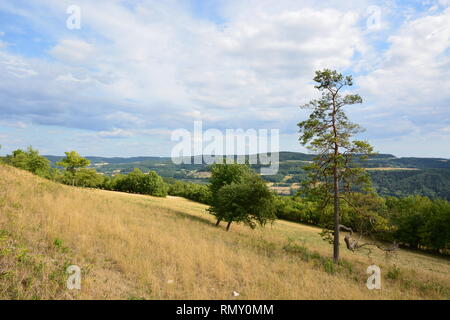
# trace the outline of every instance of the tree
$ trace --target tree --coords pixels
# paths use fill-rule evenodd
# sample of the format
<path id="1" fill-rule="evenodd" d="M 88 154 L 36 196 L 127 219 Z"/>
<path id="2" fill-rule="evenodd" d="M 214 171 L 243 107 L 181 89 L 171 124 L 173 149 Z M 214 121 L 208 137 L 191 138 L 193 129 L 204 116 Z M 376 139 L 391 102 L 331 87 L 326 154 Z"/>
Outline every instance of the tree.
<path id="1" fill-rule="evenodd" d="M 141 177 L 139 193 L 146 194 L 159 197 L 167 197 L 168 188 L 166 184 L 162 178 L 154 171 L 150 171 Z"/>
<path id="2" fill-rule="evenodd" d="M 211 204 L 211 192 L 209 186 L 193 183 L 188 183 L 180 181 L 171 181 L 168 192 L 170 195 L 175 196 L 183 197 L 191 200 L 205 204 Z"/>
<path id="3" fill-rule="evenodd" d="M 90 165 L 90 161 L 87 159 L 82 157 L 75 151 L 71 151 L 69 152 L 65 152 L 66 157 L 64 158 L 60 161 L 55 164 L 58 166 L 64 167 L 71 177 L 72 179 L 72 185 L 75 185 L 76 173 L 77 169 L 84 168 Z"/>
<path id="4" fill-rule="evenodd" d="M 403 245 L 416 249 L 429 249 L 437 251 L 441 250 L 448 250 L 450 247 L 450 203 L 444 200 L 438 199 L 432 200 L 426 197 L 416 195 L 400 198 L 389 197 L 386 202 L 390 212 L 389 220 L 393 227 L 393 237 Z"/>
<path id="5" fill-rule="evenodd" d="M 103 185 L 104 181 L 104 177 L 100 174 L 94 169 L 80 168 L 82 169 L 77 170 L 75 174 L 75 179 L 77 182 L 77 184 L 84 187 L 97 188 Z"/>
<path id="6" fill-rule="evenodd" d="M 123 175 L 117 176 L 114 189 L 118 191 L 133 193 L 140 193 L 140 183 L 142 178 L 144 174 L 143 173 L 140 169 L 136 168 L 134 170 L 126 175 Z"/>
<path id="7" fill-rule="evenodd" d="M 140 169 L 136 168 L 133 171 L 126 175 L 117 176 L 113 179 L 112 184 L 112 189 L 119 191 L 126 192 L 134 193 L 151 195 L 161 197 L 166 197 L 168 189 L 166 184 L 160 176 L 155 172 L 151 171 L 145 175 Z"/>
<path id="8" fill-rule="evenodd" d="M 48 159 L 40 155 L 38 150 L 33 149 L 30 145 L 26 151 L 20 149 L 13 151 L 11 155 L 6 155 L 6 163 L 18 168 L 32 172 L 34 174 L 45 177 L 49 177 L 50 173 L 50 163 Z"/>
<path id="9" fill-rule="evenodd" d="M 244 174 L 249 172 L 249 168 L 245 165 L 239 164 L 225 164 L 227 163 L 220 164 L 216 163 L 211 166 L 211 176 L 209 180 L 210 184 L 209 186 L 211 193 L 211 204 L 217 203 L 218 199 L 218 193 L 220 189 L 224 186 L 229 185 L 233 183 L 238 183 L 242 181 Z M 218 214 L 216 225 L 217 227 L 224 218 Z"/>
<path id="10" fill-rule="evenodd" d="M 334 229 L 333 238 L 333 257 L 335 264 L 339 259 L 339 234 L 342 227 L 340 220 L 340 199 L 346 199 L 342 196 L 351 191 L 353 186 L 367 187 L 369 182 L 368 176 L 363 169 L 352 166 L 352 160 L 356 155 L 361 161 L 373 152 L 373 148 L 365 141 L 351 140 L 352 136 L 362 131 L 360 126 L 349 121 L 343 109 L 344 106 L 362 103 L 362 98 L 356 94 L 348 94 L 343 96 L 341 92 L 345 88 L 353 85 L 352 76 L 344 76 L 336 71 L 326 69 L 322 71 L 316 71 L 314 81 L 318 84 L 314 87 L 322 93 L 321 99 L 313 100 L 302 107 L 306 109 L 313 109 L 308 119 L 299 123 L 301 144 L 305 145 L 316 154 L 313 163 L 305 168 L 308 172 L 308 179 L 305 185 L 321 202 L 324 208 L 332 199 L 333 203 Z"/>
<path id="11" fill-rule="evenodd" d="M 242 182 L 229 184 L 222 187 L 218 192 L 216 200 L 211 207 L 211 211 L 219 220 L 223 220 L 227 222 L 226 230 L 228 231 L 232 222 L 242 222 L 253 229 L 258 225 L 263 226 L 268 222 L 272 221 L 276 218 L 275 213 L 274 195 L 268 188 L 262 179 L 257 174 L 250 174 L 245 177 Z"/>

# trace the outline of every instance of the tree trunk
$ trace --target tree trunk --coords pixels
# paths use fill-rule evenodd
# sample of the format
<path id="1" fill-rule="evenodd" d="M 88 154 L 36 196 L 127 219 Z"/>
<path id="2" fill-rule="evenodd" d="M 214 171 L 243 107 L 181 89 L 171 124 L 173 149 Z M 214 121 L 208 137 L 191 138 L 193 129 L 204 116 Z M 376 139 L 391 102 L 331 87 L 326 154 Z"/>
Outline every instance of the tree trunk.
<path id="1" fill-rule="evenodd" d="M 221 221 L 221 219 L 218 219 L 215 225 L 215 226 L 219 226 L 219 225 Z"/>
<path id="2" fill-rule="evenodd" d="M 334 171 L 334 177 L 333 175 L 334 183 L 334 232 L 333 253 L 333 259 L 335 263 L 337 263 L 339 259 L 339 239 L 340 226 L 339 193 L 339 185 L 337 173 L 337 168 L 335 164 Z"/>
<path id="3" fill-rule="evenodd" d="M 336 112 L 337 112 L 335 100 L 335 94 L 333 94 L 333 103 L 332 124 L 333 128 L 334 148 L 334 163 L 333 172 L 334 210 L 334 230 L 333 253 L 333 260 L 336 264 L 339 260 L 339 248 L 340 218 L 340 214 L 339 193 L 338 160 L 339 152 L 338 133 L 336 125 Z"/>
<path id="4" fill-rule="evenodd" d="M 227 225 L 226 230 L 229 231 L 231 223 L 233 222 L 231 221 L 229 221 Z"/>

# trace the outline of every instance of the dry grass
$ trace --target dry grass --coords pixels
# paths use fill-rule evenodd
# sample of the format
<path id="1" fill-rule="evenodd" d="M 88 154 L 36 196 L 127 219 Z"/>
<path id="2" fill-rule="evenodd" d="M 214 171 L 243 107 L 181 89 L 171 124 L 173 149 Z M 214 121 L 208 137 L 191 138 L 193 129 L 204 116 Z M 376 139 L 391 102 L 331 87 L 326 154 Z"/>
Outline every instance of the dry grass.
<path id="1" fill-rule="evenodd" d="M 105 191 L 74 188 L 53 183 L 16 169 L 0 165 L 0 299 L 131 299 L 135 298 L 156 299 L 231 299 L 233 290 L 239 292 L 242 299 L 407 299 L 448 298 L 450 262 L 444 259 L 405 251 L 388 260 L 377 252 L 370 258 L 363 254 L 342 253 L 345 263 L 336 269 L 328 263 L 332 248 L 320 239 L 317 228 L 281 221 L 262 229 L 252 230 L 240 225 L 233 225 L 230 232 L 215 227 L 213 219 L 205 212 L 206 206 L 175 197 L 159 198 Z M 377 263 L 383 270 L 382 290 L 368 290 L 365 285 L 365 270 L 370 263 Z M 82 272 L 82 289 L 76 292 L 65 289 L 65 268 L 70 264 L 80 265 Z M 394 264 L 401 267 L 400 273 L 392 273 L 390 280 L 385 277 Z M 23 249 L 27 257 L 24 264 Z"/>

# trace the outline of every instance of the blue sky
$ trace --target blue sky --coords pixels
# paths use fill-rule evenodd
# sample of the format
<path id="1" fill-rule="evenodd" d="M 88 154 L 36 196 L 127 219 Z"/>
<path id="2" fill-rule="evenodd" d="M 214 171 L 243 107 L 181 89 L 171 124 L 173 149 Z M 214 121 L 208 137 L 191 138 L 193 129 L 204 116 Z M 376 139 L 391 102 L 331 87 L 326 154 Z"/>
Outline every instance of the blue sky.
<path id="1" fill-rule="evenodd" d="M 112 156 L 169 155 L 175 143 L 170 139 L 172 131 L 182 128 L 192 130 L 194 120 L 202 120 L 204 128 L 231 129 L 279 129 L 281 134 L 280 146 L 281 150 L 306 151 L 298 144 L 296 124 L 307 116 L 298 106 L 317 96 L 311 81 L 315 69 L 330 68 L 355 76 L 355 86 L 351 89 L 361 94 L 365 103 L 347 108 L 350 118 L 367 128 L 362 138 L 368 139 L 379 152 L 401 156 L 450 157 L 450 0 L 410 1 L 365 1 L 251 0 L 87 1 L 0 1 L 0 133 L 1 155 L 31 145 L 45 154 L 59 154 L 74 149 L 85 155 Z M 66 25 L 69 5 L 77 5 L 81 10 L 81 29 L 68 29 Z"/>

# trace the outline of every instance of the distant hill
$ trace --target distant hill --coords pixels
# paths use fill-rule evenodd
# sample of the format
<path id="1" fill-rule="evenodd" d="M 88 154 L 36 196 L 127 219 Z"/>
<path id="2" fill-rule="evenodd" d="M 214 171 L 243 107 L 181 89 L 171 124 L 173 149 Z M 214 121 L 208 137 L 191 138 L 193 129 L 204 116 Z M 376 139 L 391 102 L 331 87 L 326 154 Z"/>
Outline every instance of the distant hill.
<path id="1" fill-rule="evenodd" d="M 362 162 L 356 161 L 357 165 L 368 168 L 376 189 L 381 196 L 402 196 L 414 194 L 444 198 L 450 201 L 450 160 L 442 158 L 397 157 L 391 154 L 377 154 Z M 202 156 L 186 157 L 183 164 L 175 164 L 170 157 L 158 157 L 152 156 L 144 157 L 105 157 L 87 156 L 91 163 L 91 167 L 104 174 L 111 175 L 131 172 L 135 167 L 145 171 L 153 170 L 165 178 L 172 178 L 199 183 L 207 183 L 207 175 L 202 173 L 209 170 L 208 166 L 202 161 Z M 279 152 L 279 170 L 277 175 L 263 177 L 269 182 L 274 183 L 274 187 L 283 187 L 284 192 L 302 181 L 306 176 L 303 166 L 313 159 L 314 155 L 296 152 L 286 152 Z M 47 158 L 54 164 L 62 158 L 62 156 L 49 156 Z M 259 169 L 261 165 L 252 165 L 255 170 Z"/>
<path id="2" fill-rule="evenodd" d="M 400 168 L 404 167 L 409 168 L 417 168 L 421 169 L 430 168 L 445 168 L 450 169 L 450 159 L 440 158 L 430 158 L 402 157 L 398 158 L 391 154 L 376 154 L 378 155 L 371 156 L 365 164 L 368 167 L 396 167 Z M 164 163 L 162 164 L 172 163 L 172 159 L 169 157 L 147 156 L 131 157 L 109 157 L 87 156 L 92 164 L 104 163 L 113 164 L 146 163 Z M 314 157 L 314 155 L 297 152 L 291 152 L 283 151 L 279 153 L 279 162 L 294 161 L 311 161 Z M 185 157 L 183 162 L 199 162 L 202 156 Z M 54 163 L 62 159 L 63 156 L 45 155 L 53 164 Z"/>

